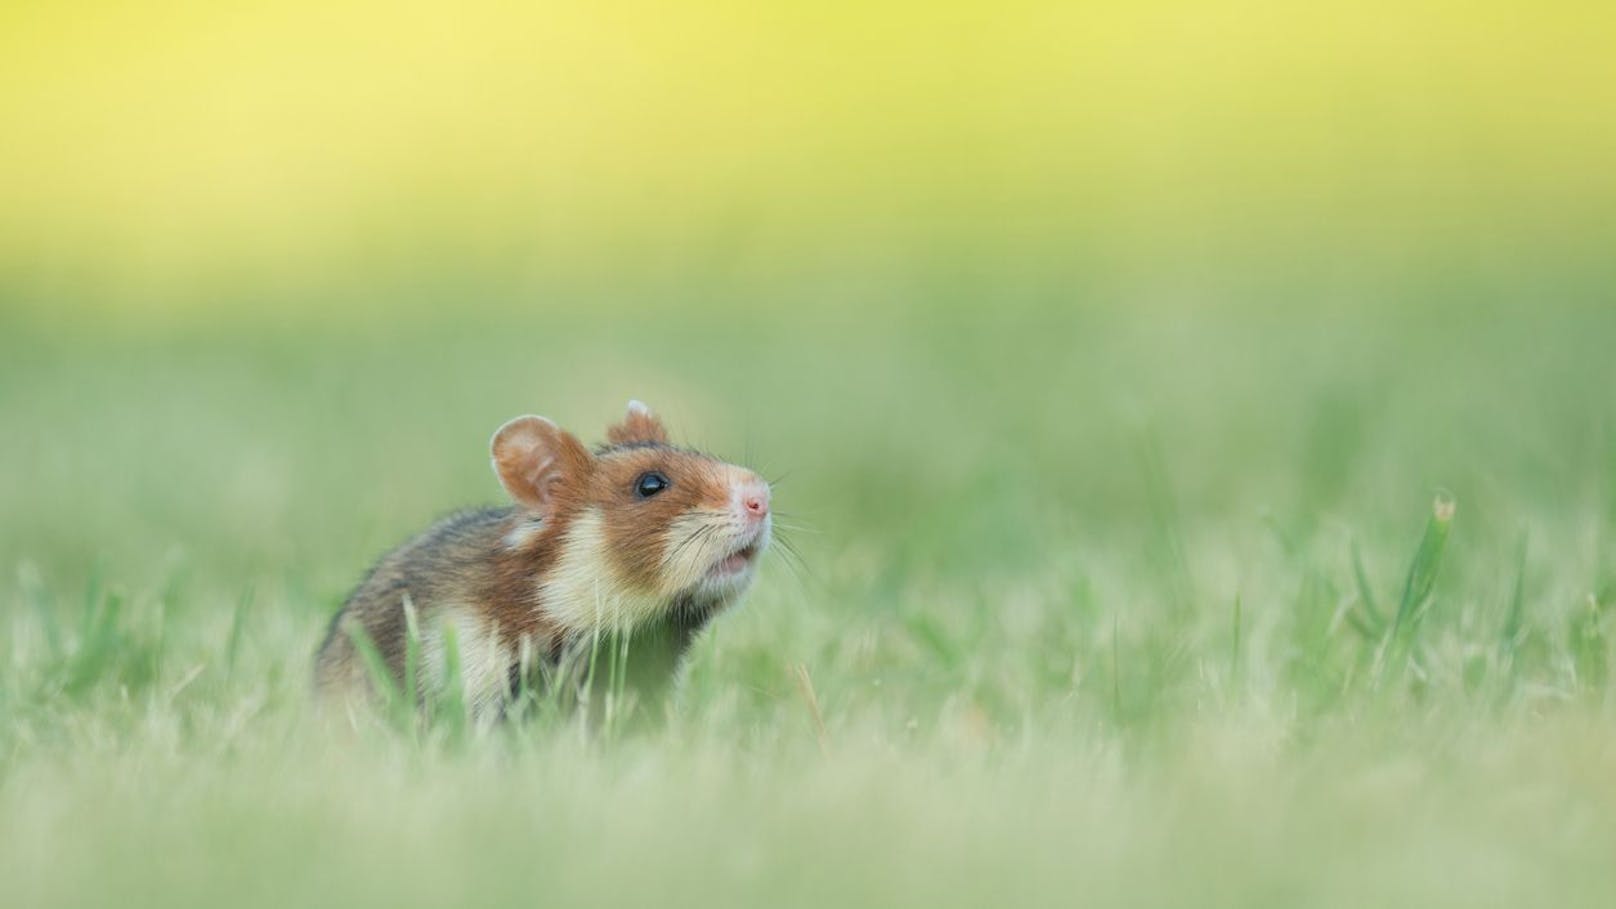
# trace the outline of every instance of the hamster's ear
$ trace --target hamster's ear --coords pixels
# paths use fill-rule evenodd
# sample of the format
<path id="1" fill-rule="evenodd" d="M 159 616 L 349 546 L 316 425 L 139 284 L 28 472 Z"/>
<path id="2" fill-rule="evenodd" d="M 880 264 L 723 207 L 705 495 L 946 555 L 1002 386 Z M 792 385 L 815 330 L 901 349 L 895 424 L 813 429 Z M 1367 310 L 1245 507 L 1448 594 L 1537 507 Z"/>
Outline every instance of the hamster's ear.
<path id="1" fill-rule="evenodd" d="M 522 416 L 509 421 L 498 429 L 491 440 L 492 463 L 500 482 L 516 503 L 546 516 L 554 513 L 559 495 L 570 489 L 580 491 L 593 466 L 593 457 L 580 441 L 548 419 L 537 416 Z"/>
<path id="2" fill-rule="evenodd" d="M 622 421 L 608 429 L 608 441 L 613 445 L 639 442 L 649 442 L 663 444 L 668 443 L 668 434 L 661 420 L 643 403 L 637 400 L 632 400 L 628 402 L 626 415 Z"/>

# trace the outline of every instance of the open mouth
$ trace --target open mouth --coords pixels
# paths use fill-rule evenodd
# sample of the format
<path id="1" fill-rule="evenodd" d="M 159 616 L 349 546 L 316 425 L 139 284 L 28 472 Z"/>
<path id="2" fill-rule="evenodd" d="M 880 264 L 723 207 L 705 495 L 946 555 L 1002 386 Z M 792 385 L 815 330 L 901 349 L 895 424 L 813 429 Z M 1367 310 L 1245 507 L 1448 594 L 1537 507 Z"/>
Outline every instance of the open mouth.
<path id="1" fill-rule="evenodd" d="M 709 578 L 720 579 L 727 578 L 742 573 L 752 562 L 758 553 L 758 544 L 754 541 L 733 552 L 718 561 L 708 572 Z"/>

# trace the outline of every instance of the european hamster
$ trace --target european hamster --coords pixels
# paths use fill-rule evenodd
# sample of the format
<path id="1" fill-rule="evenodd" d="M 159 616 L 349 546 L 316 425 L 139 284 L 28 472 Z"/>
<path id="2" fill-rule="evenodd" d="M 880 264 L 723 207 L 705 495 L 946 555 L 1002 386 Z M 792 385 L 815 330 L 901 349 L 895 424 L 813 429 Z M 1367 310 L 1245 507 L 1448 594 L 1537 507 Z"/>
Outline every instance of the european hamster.
<path id="1" fill-rule="evenodd" d="M 607 636 L 632 641 L 631 664 L 641 680 L 670 682 L 697 631 L 747 590 L 771 537 L 770 486 L 758 473 L 670 443 L 664 423 L 644 405 L 632 400 L 622 421 L 608 429 L 607 442 L 592 450 L 548 419 L 532 415 L 512 419 L 497 430 L 490 443 L 494 472 L 514 504 L 453 514 L 382 557 L 348 598 L 333 621 L 316 658 L 316 685 L 322 694 L 349 697 L 370 694 L 370 682 L 353 633 L 368 635 L 398 686 L 405 677 L 408 601 L 416 612 L 421 654 L 417 699 L 446 675 L 443 628 L 453 627 L 467 709 L 478 718 L 498 715 L 529 672 L 545 675 Z"/>

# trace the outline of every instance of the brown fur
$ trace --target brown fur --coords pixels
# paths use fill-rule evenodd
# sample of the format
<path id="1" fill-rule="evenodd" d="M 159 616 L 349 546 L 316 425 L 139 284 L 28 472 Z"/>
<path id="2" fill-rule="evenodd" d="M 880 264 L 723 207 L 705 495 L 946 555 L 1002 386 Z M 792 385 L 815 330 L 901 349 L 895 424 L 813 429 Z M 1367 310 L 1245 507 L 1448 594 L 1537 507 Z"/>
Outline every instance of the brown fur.
<path id="1" fill-rule="evenodd" d="M 608 450 L 600 457 L 591 485 L 590 501 L 603 505 L 609 557 L 628 580 L 649 590 L 656 589 L 667 547 L 676 543 L 667 539 L 667 530 L 676 518 L 695 509 L 722 509 L 729 501 L 721 472 L 722 464 L 702 455 L 658 445 Z M 637 501 L 633 486 L 640 476 L 656 469 L 672 481 L 665 491 L 649 500 Z"/>
<path id="2" fill-rule="evenodd" d="M 317 658 L 316 679 L 320 688 L 329 690 L 366 682 L 349 624 L 366 634 L 375 645 L 396 682 L 403 679 L 407 629 L 404 600 L 407 595 L 423 628 L 436 619 L 441 604 L 472 603 L 487 607 L 489 619 L 499 628 L 501 637 L 511 640 L 526 638 L 547 654 L 558 651 L 563 641 L 563 631 L 538 610 L 531 578 L 534 572 L 542 572 L 555 555 L 555 547 L 544 545 L 544 539 L 563 532 L 558 524 L 520 551 L 501 546 L 502 537 L 525 518 L 519 509 L 507 507 L 461 512 L 444 519 L 380 559 L 349 597 L 332 623 Z"/>
<path id="3" fill-rule="evenodd" d="M 592 453 L 573 436 L 540 417 L 519 418 L 503 425 L 490 444 L 494 470 L 517 505 L 459 513 L 444 519 L 381 558 L 351 594 L 332 624 L 316 660 L 316 685 L 327 693 L 369 689 L 352 635 L 359 630 L 373 641 L 395 681 L 403 680 L 407 635 L 404 601 L 412 602 L 422 629 L 433 627 L 448 606 L 468 610 L 515 658 L 523 643 L 541 663 L 554 665 L 581 634 L 547 611 L 539 581 L 556 569 L 573 523 L 585 509 L 599 509 L 604 536 L 605 559 L 630 586 L 649 594 L 665 594 L 668 551 L 681 542 L 668 539 L 673 522 L 692 513 L 722 513 L 731 508 L 730 481 L 737 476 L 761 483 L 754 475 L 702 454 L 669 446 L 664 425 L 641 405 L 631 405 L 624 420 L 607 431 L 612 443 Z M 649 637 L 669 643 L 668 673 L 706 620 L 733 597 L 697 603 L 672 595 L 659 622 L 667 628 Z M 635 492 L 638 478 L 655 469 L 670 481 L 666 490 L 643 499 Z"/>
<path id="4" fill-rule="evenodd" d="M 667 431 L 661 420 L 637 402 L 631 402 L 628 413 L 622 421 L 608 429 L 607 436 L 609 443 L 614 446 L 640 442 L 667 444 L 669 440 Z"/>

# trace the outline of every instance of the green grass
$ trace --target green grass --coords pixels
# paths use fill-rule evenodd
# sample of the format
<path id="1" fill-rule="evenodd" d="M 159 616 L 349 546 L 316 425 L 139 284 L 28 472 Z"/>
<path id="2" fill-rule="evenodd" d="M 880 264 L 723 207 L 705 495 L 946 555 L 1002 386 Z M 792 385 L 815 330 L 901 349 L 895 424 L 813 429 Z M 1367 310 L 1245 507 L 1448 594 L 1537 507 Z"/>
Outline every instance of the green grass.
<path id="1" fill-rule="evenodd" d="M 0 349 L 0 905 L 673 904 L 734 905 L 1610 905 L 1616 898 L 1616 356 L 1616 313 L 1512 290 L 1475 302 L 1414 281 L 1378 302 L 1270 306 L 1091 300 L 1077 293 L 995 291 L 995 305 L 900 287 L 896 300 L 823 308 L 716 302 L 594 315 L 496 311 L 288 329 L 266 317 L 165 329 L 13 320 Z M 594 736 L 562 714 L 486 731 L 467 727 L 442 708 L 427 728 L 383 716 L 335 733 L 314 721 L 309 660 L 331 614 L 372 558 L 443 511 L 497 497 L 484 448 L 491 429 L 518 412 L 543 412 L 593 439 L 631 396 L 666 413 L 677 436 L 784 477 L 775 493 L 805 565 L 770 561 L 752 598 L 703 637 L 668 721 Z"/>

